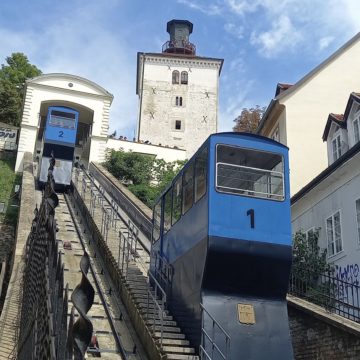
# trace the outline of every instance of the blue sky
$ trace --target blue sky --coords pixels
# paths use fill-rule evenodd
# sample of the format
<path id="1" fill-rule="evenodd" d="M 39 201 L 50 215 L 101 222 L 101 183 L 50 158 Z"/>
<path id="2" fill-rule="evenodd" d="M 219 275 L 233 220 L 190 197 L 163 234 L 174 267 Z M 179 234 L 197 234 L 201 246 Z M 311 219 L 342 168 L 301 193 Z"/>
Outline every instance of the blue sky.
<path id="1" fill-rule="evenodd" d="M 240 113 L 242 108 L 257 105 L 266 106 L 274 95 L 276 82 L 294 83 L 331 54 L 360 30 L 360 1 L 356 0 L 150 0 L 64 0 L 60 1 L 42 0 L 2 0 L 0 10 L 0 62 L 4 64 L 6 56 L 14 52 L 24 52 L 32 63 L 38 66 L 44 73 L 63 72 L 77 75 L 90 79 L 114 94 L 114 100 L 111 110 L 110 130 L 132 137 L 137 121 L 137 97 L 135 93 L 136 67 L 136 52 L 160 52 L 163 43 L 167 41 L 166 22 L 172 19 L 185 19 L 193 22 L 194 26 L 191 42 L 196 43 L 198 55 L 225 59 L 220 82 L 219 130 L 226 131 L 232 128 L 232 120 Z"/>

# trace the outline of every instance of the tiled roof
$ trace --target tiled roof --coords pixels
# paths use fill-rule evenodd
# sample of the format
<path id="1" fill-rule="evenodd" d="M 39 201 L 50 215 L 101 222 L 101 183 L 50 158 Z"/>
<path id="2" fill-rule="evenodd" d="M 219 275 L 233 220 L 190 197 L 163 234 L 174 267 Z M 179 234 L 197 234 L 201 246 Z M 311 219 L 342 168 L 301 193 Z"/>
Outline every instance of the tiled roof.
<path id="1" fill-rule="evenodd" d="M 338 114 L 330 113 L 329 116 L 333 118 L 334 121 L 343 122 L 344 120 L 344 115 L 342 114 Z"/>
<path id="2" fill-rule="evenodd" d="M 279 95 L 282 92 L 288 89 L 292 86 L 293 86 L 293 84 L 283 83 L 278 83 L 276 88 L 275 97 Z"/>
<path id="3" fill-rule="evenodd" d="M 360 104 L 360 93 L 354 92 L 352 92 L 349 97 L 345 110 L 344 115 L 344 121 L 346 122 L 349 115 L 350 111 L 352 107 L 353 102 L 355 101 Z"/>
<path id="4" fill-rule="evenodd" d="M 337 123 L 340 127 L 345 128 L 346 128 L 346 125 L 345 118 L 343 114 L 338 114 L 330 113 L 328 117 L 328 118 L 322 138 L 324 142 L 325 141 L 326 141 L 331 127 L 331 123 L 333 122 Z"/>

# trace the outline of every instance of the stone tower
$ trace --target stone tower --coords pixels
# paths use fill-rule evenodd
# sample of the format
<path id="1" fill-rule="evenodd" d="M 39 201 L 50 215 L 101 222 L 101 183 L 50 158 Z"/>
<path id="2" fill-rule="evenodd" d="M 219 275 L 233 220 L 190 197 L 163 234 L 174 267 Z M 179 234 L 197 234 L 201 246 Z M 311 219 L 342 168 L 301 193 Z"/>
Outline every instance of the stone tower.
<path id="1" fill-rule="evenodd" d="M 138 141 L 148 141 L 155 145 L 159 144 L 172 147 L 177 147 L 186 150 L 188 159 L 210 134 L 217 132 L 218 98 L 219 77 L 224 59 L 219 59 L 196 56 L 196 46 L 189 41 L 189 37 L 193 29 L 193 24 L 186 20 L 173 20 L 167 23 L 167 31 L 170 35 L 170 40 L 164 44 L 161 53 L 138 53 L 137 62 L 137 85 L 136 89 L 139 100 L 139 109 L 137 135 Z"/>

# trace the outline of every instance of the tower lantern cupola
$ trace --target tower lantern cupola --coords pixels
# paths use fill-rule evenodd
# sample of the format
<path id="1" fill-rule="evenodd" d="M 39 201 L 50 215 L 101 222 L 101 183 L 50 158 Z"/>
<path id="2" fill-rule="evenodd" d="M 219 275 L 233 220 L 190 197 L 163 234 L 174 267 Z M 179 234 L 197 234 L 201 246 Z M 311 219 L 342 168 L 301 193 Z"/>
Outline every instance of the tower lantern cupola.
<path id="1" fill-rule="evenodd" d="M 196 49 L 195 45 L 189 42 L 189 37 L 192 32 L 193 28 L 193 24 L 189 21 L 185 20 L 177 20 L 173 19 L 167 23 L 167 31 L 170 35 L 170 40 L 166 42 L 163 46 L 162 53 L 171 53 L 191 55 L 196 55 Z"/>

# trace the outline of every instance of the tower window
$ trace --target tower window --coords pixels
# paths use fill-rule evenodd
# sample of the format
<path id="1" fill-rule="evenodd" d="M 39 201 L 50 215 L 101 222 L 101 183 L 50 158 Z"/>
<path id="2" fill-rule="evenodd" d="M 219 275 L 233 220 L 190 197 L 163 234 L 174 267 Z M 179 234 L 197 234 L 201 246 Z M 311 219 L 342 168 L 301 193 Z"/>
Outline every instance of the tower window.
<path id="1" fill-rule="evenodd" d="M 187 86 L 188 82 L 188 73 L 186 71 L 182 71 L 181 74 L 181 84 L 186 84 Z"/>
<path id="2" fill-rule="evenodd" d="M 175 123 L 175 129 L 177 130 L 181 130 L 181 120 L 176 120 Z"/>
<path id="3" fill-rule="evenodd" d="M 175 70 L 172 73 L 172 83 L 175 84 L 179 84 L 179 71 Z"/>
<path id="4" fill-rule="evenodd" d="M 183 98 L 180 96 L 176 96 L 175 103 L 176 106 L 183 106 Z"/>

